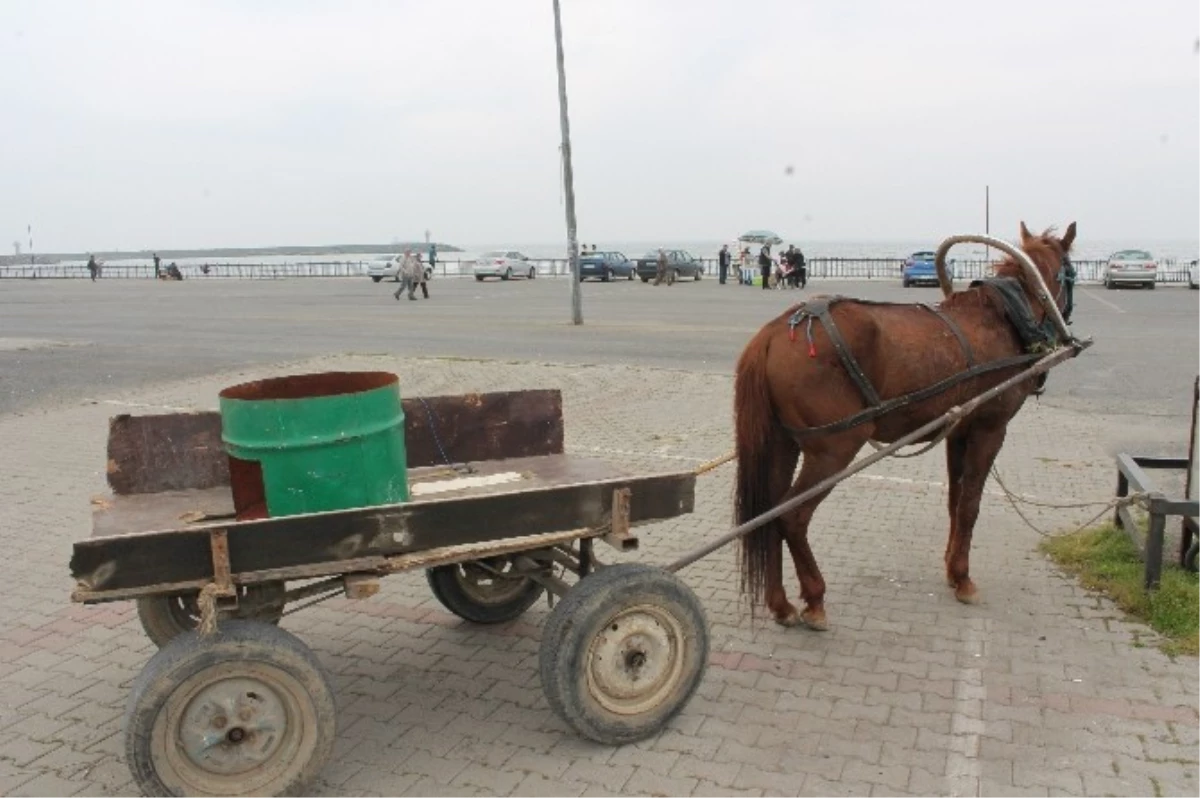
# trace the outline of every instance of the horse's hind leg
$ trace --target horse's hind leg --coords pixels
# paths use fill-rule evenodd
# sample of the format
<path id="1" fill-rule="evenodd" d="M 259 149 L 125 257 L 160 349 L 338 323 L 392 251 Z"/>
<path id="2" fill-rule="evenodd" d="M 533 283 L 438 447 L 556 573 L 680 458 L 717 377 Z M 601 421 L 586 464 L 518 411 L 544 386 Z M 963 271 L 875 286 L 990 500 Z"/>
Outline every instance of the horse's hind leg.
<path id="1" fill-rule="evenodd" d="M 767 531 L 770 537 L 765 576 L 764 600 L 775 621 L 786 627 L 799 624 L 800 614 L 788 599 L 782 583 L 783 539 L 780 532 L 785 522 L 781 519 L 768 526 Z M 792 482 L 799 455 L 799 446 L 788 436 L 774 440 L 771 445 L 771 461 L 769 465 L 770 495 L 782 502 L 790 495 L 789 486 Z"/>
<path id="2" fill-rule="evenodd" d="M 965 603 L 976 603 L 977 590 L 969 575 L 969 558 L 973 529 L 977 520 L 982 492 L 991 467 L 1004 442 L 1006 429 L 1003 424 L 970 427 L 964 435 L 958 500 L 953 508 L 952 532 L 947 559 L 947 576 L 958 600 Z"/>
<path id="3" fill-rule="evenodd" d="M 793 513 L 785 515 L 782 519 L 784 537 L 788 544 L 800 584 L 805 609 L 799 616 L 799 621 L 814 630 L 824 630 L 828 628 L 824 605 L 825 583 L 807 540 L 809 524 L 818 506 L 831 491 L 826 491 L 805 502 Z M 833 445 L 824 445 L 819 448 L 811 447 L 805 450 L 800 474 L 784 500 L 796 496 L 846 467 L 851 463 L 863 440 L 847 439 Z"/>
<path id="4" fill-rule="evenodd" d="M 950 558 L 957 534 L 957 509 L 962 491 L 962 477 L 967 443 L 965 434 L 957 433 L 948 437 L 946 445 L 946 453 L 948 484 L 948 502 L 949 528 L 944 558 L 948 581 L 951 587 L 956 586 L 950 575 Z"/>

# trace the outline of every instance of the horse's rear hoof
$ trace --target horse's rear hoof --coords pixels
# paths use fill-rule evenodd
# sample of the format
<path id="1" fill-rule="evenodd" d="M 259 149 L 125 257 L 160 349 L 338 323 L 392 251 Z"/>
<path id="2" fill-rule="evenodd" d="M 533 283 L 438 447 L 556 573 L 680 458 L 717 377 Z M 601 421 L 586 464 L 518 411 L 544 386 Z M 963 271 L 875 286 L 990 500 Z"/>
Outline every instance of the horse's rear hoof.
<path id="1" fill-rule="evenodd" d="M 978 604 L 980 600 L 978 592 L 973 583 L 969 582 L 955 589 L 955 597 L 960 603 L 972 605 Z"/>
<path id="2" fill-rule="evenodd" d="M 801 619 L 805 626 L 812 630 L 819 631 L 827 631 L 829 627 L 825 613 L 823 609 L 820 610 L 805 610 L 801 615 Z"/>
<path id="3" fill-rule="evenodd" d="M 784 627 L 789 628 L 797 626 L 803 623 L 801 616 L 793 607 L 788 612 L 781 616 L 777 615 L 773 616 L 776 623 Z"/>

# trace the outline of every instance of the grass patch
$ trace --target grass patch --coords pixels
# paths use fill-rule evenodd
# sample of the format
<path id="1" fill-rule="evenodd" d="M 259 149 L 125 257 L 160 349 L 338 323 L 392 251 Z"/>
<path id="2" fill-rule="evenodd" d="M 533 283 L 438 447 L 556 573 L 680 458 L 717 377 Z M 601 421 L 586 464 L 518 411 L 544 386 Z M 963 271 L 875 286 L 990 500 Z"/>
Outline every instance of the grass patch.
<path id="1" fill-rule="evenodd" d="M 1069 573 L 1078 576 L 1084 587 L 1102 592 L 1109 597 L 1125 612 L 1147 623 L 1165 638 L 1160 648 L 1167 654 L 1197 656 L 1200 633 L 1200 592 L 1197 575 L 1165 562 L 1159 590 L 1148 592 L 1142 588 L 1144 568 L 1134 545 L 1123 532 L 1111 524 L 1044 540 L 1040 548 Z"/>

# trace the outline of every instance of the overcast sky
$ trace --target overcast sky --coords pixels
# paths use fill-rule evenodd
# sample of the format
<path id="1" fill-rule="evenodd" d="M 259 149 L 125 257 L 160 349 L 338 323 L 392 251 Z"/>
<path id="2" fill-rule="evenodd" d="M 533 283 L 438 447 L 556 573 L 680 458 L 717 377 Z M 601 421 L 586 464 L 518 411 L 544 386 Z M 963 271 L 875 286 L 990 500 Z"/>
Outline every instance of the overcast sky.
<path id="1" fill-rule="evenodd" d="M 983 229 L 984 186 L 990 183 L 992 230 L 1014 235 L 1019 218 L 1038 228 L 1078 220 L 1082 239 L 1195 239 L 1200 215 L 1200 14 L 1195 0 L 1127 2 L 851 2 L 652 0 L 562 0 L 580 237 L 585 241 L 716 240 L 762 226 L 799 240 L 924 239 Z M 419 2 L 73 2 L 0 0 L 0 239 L 6 252 L 31 223 L 37 251 L 385 242 L 424 235 L 449 243 L 558 242 L 565 239 L 559 157 L 560 133 L 551 0 L 423 0 Z"/>

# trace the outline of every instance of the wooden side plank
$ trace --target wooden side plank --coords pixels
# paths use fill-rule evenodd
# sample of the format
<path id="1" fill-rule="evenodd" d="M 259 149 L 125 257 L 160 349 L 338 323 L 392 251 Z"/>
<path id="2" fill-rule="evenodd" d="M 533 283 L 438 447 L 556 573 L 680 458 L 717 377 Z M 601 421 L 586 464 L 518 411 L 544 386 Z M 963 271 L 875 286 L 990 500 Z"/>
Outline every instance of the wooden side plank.
<path id="1" fill-rule="evenodd" d="M 120 415 L 110 419 L 107 449 L 107 480 L 114 493 L 122 495 L 189 489 L 203 489 L 229 484 L 228 460 L 221 438 L 220 415 L 214 412 L 199 412 L 142 416 Z"/>
<path id="2" fill-rule="evenodd" d="M 445 463 L 442 453 L 453 463 L 472 462 L 563 453 L 562 394 L 557 390 L 530 390 L 403 399 L 408 468 L 417 468 Z M 198 412 L 140 416 L 120 415 L 110 420 L 108 447 L 108 483 L 117 496 L 214 487 L 230 484 L 228 461 L 221 437 L 221 420 L 218 412 Z"/>
<path id="3" fill-rule="evenodd" d="M 506 493 L 490 494 L 228 524 L 229 557 L 233 573 L 303 566 L 369 557 L 407 554 L 439 547 L 498 540 L 525 535 L 601 527 L 610 521 L 614 489 L 630 487 L 629 521 L 634 525 L 690 513 L 694 509 L 695 475 L 685 472 L 641 477 L 627 477 Z M 148 585 L 191 581 L 213 577 L 208 533 L 217 523 L 163 532 L 90 539 L 76 543 L 70 569 L 80 588 L 89 592 L 132 589 Z"/>

